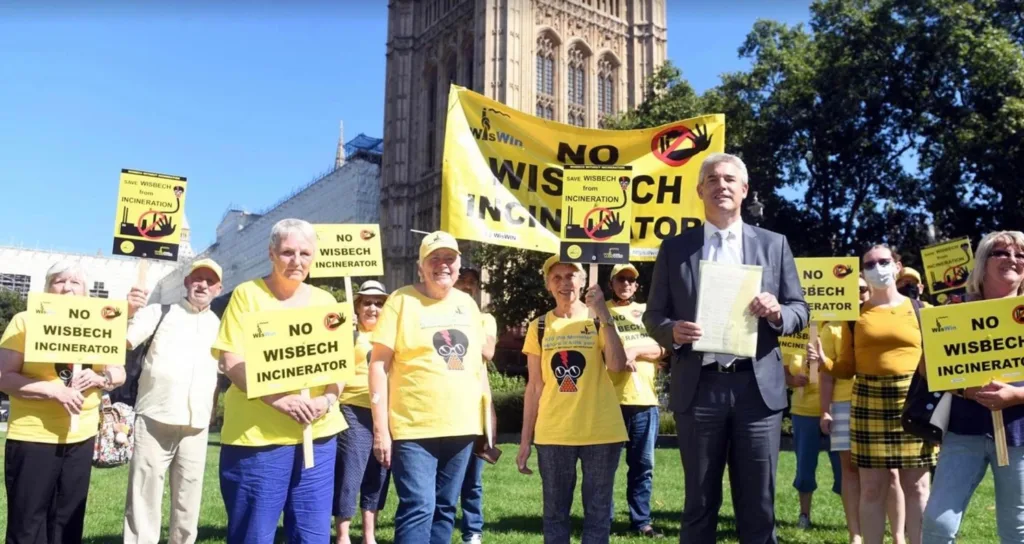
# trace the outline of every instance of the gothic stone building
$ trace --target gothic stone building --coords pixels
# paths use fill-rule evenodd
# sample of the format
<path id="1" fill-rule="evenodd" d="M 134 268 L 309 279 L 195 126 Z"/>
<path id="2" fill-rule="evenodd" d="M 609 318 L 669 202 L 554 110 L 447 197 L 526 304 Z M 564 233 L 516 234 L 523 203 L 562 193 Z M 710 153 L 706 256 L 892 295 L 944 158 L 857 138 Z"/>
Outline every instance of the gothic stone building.
<path id="1" fill-rule="evenodd" d="M 396 287 L 413 282 L 420 235 L 410 230 L 431 231 L 439 228 L 441 159 L 449 82 L 459 84 L 522 111 L 575 126 L 600 127 L 605 116 L 635 107 L 645 96 L 644 82 L 666 59 L 667 36 L 665 0 L 389 0 L 384 137 L 380 197 L 387 286 Z"/>

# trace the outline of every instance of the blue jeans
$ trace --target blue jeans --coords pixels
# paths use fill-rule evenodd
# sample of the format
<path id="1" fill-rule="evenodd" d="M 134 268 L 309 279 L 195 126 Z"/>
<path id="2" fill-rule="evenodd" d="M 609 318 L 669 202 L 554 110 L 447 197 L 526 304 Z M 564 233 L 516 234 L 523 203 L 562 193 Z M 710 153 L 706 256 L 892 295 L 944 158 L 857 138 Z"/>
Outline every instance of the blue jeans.
<path id="1" fill-rule="evenodd" d="M 461 489 L 461 503 L 462 511 L 461 532 L 463 541 L 468 542 L 474 534 L 482 535 L 484 523 L 482 505 L 483 488 L 482 477 L 485 461 L 471 454 L 467 467 L 467 471 Z"/>
<path id="2" fill-rule="evenodd" d="M 818 417 L 808 416 L 792 415 L 793 439 L 797 465 L 793 486 L 800 493 L 812 493 L 817 489 L 816 474 L 820 449 L 821 430 Z M 841 467 L 838 452 L 829 452 L 829 457 L 833 474 L 833 492 L 839 494 L 841 490 Z"/>
<path id="3" fill-rule="evenodd" d="M 571 526 L 570 515 L 577 478 L 577 460 L 582 466 L 582 497 L 584 512 L 582 542 L 589 544 L 608 544 L 611 525 L 610 513 L 614 487 L 615 473 L 618 466 L 622 443 L 580 446 L 536 445 L 537 456 L 543 491 L 543 531 L 545 544 L 566 544 L 570 542 Z"/>
<path id="4" fill-rule="evenodd" d="M 395 517 L 395 544 L 449 544 L 452 535 L 458 498 L 471 454 L 474 437 L 466 436 L 394 441 L 392 448 L 392 473 L 399 501 Z"/>
<path id="5" fill-rule="evenodd" d="M 993 472 L 995 495 L 997 530 L 1001 543 L 1024 542 L 1024 446 L 1008 448 L 1010 464 L 1005 467 L 998 467 L 994 442 L 991 437 L 980 435 L 959 435 L 948 431 L 943 439 L 923 521 L 923 540 L 924 544 L 954 543 L 963 515 L 974 492 L 990 466 Z M 991 513 L 983 512 L 975 515 L 988 517 Z"/>
<path id="6" fill-rule="evenodd" d="M 382 468 L 372 453 L 373 436 L 371 411 L 366 408 L 342 404 L 341 410 L 350 427 L 338 436 L 338 450 L 335 466 L 333 513 L 336 518 L 349 519 L 355 515 L 357 498 L 362 511 L 381 511 L 385 506 L 390 478 L 390 471 Z"/>
<path id="7" fill-rule="evenodd" d="M 627 440 L 625 444 L 626 462 L 628 468 L 626 493 L 629 512 L 631 529 L 638 531 L 651 524 L 650 503 L 655 462 L 655 447 L 660 425 L 660 415 L 658 406 L 622 406 L 621 408 L 627 432 Z M 614 499 L 612 505 L 612 515 L 614 518 Z"/>
<path id="8" fill-rule="evenodd" d="M 252 447 L 226 445 L 221 448 L 220 461 L 220 487 L 228 518 L 227 539 L 228 544 L 273 544 L 279 518 L 284 510 L 284 530 L 289 543 L 323 543 L 331 538 L 331 501 L 323 498 L 333 487 L 336 450 L 336 436 L 314 440 L 315 467 L 304 470 L 302 445 Z"/>

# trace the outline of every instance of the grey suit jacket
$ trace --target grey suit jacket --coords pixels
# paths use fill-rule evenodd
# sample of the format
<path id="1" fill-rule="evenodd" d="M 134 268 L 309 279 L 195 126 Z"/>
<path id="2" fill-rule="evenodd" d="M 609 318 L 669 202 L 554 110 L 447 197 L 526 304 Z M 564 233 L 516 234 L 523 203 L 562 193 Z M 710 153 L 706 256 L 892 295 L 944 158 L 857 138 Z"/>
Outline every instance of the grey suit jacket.
<path id="1" fill-rule="evenodd" d="M 690 406 L 699 382 L 703 353 L 694 351 L 691 343 L 675 347 L 672 330 L 674 320 L 695 321 L 700 262 L 704 243 L 702 227 L 690 229 L 662 243 L 655 265 L 647 306 L 643 321 L 649 334 L 672 354 L 670 408 L 676 412 L 686 412 Z M 801 331 L 808 325 L 808 308 L 804 300 L 794 259 L 785 236 L 770 231 L 743 224 L 743 264 L 763 266 L 761 292 L 768 292 L 776 296 L 781 306 L 783 322 L 780 330 L 776 330 L 766 319 L 760 319 L 754 369 L 757 383 L 764 402 L 771 410 L 782 410 L 786 407 L 785 377 L 777 338 Z"/>

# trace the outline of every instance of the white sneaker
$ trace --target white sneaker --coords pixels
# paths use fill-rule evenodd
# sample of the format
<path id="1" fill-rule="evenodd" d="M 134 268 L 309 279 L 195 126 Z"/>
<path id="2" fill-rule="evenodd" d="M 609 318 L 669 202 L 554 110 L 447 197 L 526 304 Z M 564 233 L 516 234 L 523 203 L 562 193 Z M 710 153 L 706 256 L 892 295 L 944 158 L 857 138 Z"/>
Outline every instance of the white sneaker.
<path id="1" fill-rule="evenodd" d="M 469 540 L 465 540 L 463 541 L 464 543 L 473 544 L 482 544 L 482 535 L 480 534 L 472 534 Z"/>

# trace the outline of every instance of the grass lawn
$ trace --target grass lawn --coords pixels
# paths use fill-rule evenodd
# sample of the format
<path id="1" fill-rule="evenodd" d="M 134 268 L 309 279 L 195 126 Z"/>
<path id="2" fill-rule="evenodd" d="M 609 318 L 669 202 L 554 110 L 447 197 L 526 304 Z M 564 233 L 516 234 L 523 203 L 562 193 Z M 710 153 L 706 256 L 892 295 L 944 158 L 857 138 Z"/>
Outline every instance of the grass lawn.
<path id="1" fill-rule="evenodd" d="M 515 444 L 502 445 L 504 456 L 497 466 L 485 469 L 485 540 L 496 543 L 535 543 L 541 541 L 541 519 L 542 497 L 535 455 L 530 459 L 535 475 L 527 477 L 519 474 L 514 467 Z M 791 485 L 795 469 L 795 458 L 791 452 L 782 452 L 778 472 L 777 510 L 780 538 L 785 543 L 847 543 L 846 525 L 839 497 L 830 492 L 832 479 L 826 455 L 822 454 L 818 470 L 819 488 L 813 510 L 815 527 L 807 531 L 796 529 L 795 524 L 799 511 L 797 494 Z M 93 471 L 86 521 L 85 542 L 96 543 L 118 542 L 121 538 L 127 470 L 123 468 Z M 667 533 L 670 542 L 678 540 L 678 523 L 683 497 L 683 486 L 680 460 L 675 450 L 657 450 L 652 510 L 656 525 Z M 220 495 L 217 474 L 219 451 L 219 435 L 212 435 L 208 458 L 201 517 L 200 542 L 224 542 L 226 517 Z M 996 541 L 993 485 L 989 475 L 975 494 L 958 542 L 965 543 L 988 543 Z M 625 504 L 625 463 L 618 470 L 616 489 L 617 505 L 612 542 L 638 544 L 647 540 L 628 536 L 628 515 Z M 737 542 L 733 512 L 727 483 L 720 524 L 721 543 Z M 382 513 L 378 535 L 381 542 L 390 542 L 393 535 L 392 521 L 396 502 L 393 487 L 386 510 Z M 577 539 L 582 526 L 582 509 L 578 488 L 573 514 Z M 0 527 L 6 528 L 6 492 L 0 489 Z M 330 493 L 325 491 L 324 500 L 330 501 Z M 165 503 L 164 525 L 168 520 Z M 459 539 L 457 530 L 452 542 Z"/>

